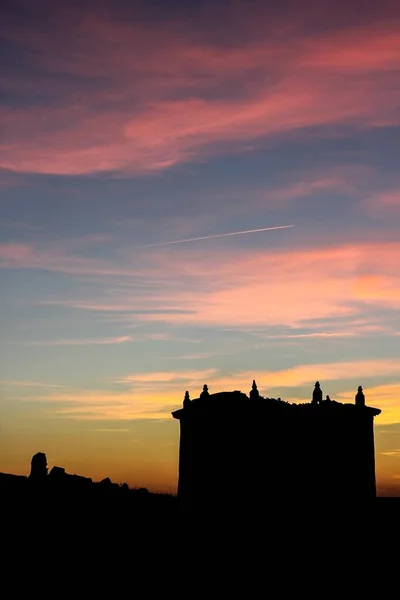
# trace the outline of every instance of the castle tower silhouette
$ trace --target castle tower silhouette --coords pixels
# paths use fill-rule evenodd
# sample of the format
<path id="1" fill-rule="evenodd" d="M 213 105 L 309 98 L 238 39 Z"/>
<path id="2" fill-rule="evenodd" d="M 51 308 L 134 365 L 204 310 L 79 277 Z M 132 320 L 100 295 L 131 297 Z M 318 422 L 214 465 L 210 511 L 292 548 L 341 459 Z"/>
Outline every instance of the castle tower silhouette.
<path id="1" fill-rule="evenodd" d="M 380 414 L 380 409 L 366 406 L 361 386 L 358 391 L 355 404 L 344 404 L 327 397 L 322 401 L 322 392 L 318 381 L 310 403 L 291 404 L 280 399 L 271 399 L 260 396 L 254 380 L 250 396 L 238 391 L 210 394 L 207 385 L 198 399 L 190 400 L 187 392 L 184 407 L 173 412 L 171 416 L 180 421 L 180 439 L 178 497 L 184 508 L 221 509 L 235 505 L 238 509 L 263 507 L 269 502 L 304 501 L 317 506 L 324 502 L 366 501 L 376 497 L 374 436 L 374 417 Z"/>

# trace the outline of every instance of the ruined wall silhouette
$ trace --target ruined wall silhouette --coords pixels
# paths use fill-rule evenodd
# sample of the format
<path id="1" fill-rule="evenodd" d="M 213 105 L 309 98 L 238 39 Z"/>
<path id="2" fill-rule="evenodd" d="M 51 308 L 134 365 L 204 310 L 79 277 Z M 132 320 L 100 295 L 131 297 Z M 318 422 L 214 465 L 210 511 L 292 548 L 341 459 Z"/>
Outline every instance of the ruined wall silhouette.
<path id="1" fill-rule="evenodd" d="M 181 423 L 178 496 L 183 506 L 222 509 L 230 505 L 250 509 L 260 508 L 269 502 L 302 501 L 320 506 L 322 502 L 367 500 L 376 497 L 373 418 L 381 411 L 361 404 L 343 404 L 330 399 L 314 401 L 306 404 L 290 404 L 281 400 L 261 398 L 255 391 L 255 381 L 250 398 L 240 392 L 203 393 L 201 397 L 192 401 L 186 396 L 185 407 L 172 413 Z"/>

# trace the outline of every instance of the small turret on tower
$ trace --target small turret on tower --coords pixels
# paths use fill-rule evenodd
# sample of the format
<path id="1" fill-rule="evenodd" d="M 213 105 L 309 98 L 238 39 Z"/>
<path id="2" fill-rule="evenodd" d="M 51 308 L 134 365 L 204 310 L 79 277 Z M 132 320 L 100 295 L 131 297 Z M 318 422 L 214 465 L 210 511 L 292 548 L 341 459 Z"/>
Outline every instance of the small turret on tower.
<path id="1" fill-rule="evenodd" d="M 183 408 L 185 408 L 189 405 L 191 401 L 190 400 L 189 392 L 187 391 L 186 390 L 183 402 Z"/>
<path id="2" fill-rule="evenodd" d="M 365 405 L 365 395 L 364 395 L 362 386 L 359 386 L 358 389 L 357 393 L 355 397 L 355 405 L 358 407 L 364 407 Z"/>
<path id="3" fill-rule="evenodd" d="M 312 404 L 320 404 L 322 401 L 322 390 L 321 390 L 319 381 L 316 381 L 312 396 Z"/>
<path id="4" fill-rule="evenodd" d="M 200 398 L 208 397 L 209 396 L 209 392 L 207 384 L 204 384 L 203 386 L 203 390 L 200 395 Z"/>
<path id="5" fill-rule="evenodd" d="M 252 388 L 249 394 L 250 399 L 258 399 L 260 396 L 255 380 L 253 380 L 252 387 Z"/>

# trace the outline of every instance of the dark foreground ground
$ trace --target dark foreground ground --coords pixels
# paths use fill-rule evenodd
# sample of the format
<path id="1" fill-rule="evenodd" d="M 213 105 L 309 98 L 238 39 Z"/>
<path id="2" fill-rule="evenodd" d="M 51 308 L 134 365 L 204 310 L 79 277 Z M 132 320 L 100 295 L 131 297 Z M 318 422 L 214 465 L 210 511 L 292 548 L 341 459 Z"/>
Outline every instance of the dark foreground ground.
<path id="1" fill-rule="evenodd" d="M 143 537 L 152 529 L 160 534 L 181 529 L 180 533 L 184 535 L 196 530 L 200 534 L 215 526 L 244 531 L 249 530 L 268 531 L 268 535 L 304 530 L 323 537 L 323 532 L 330 530 L 332 534 L 346 531 L 350 535 L 352 528 L 359 527 L 370 534 L 398 536 L 400 542 L 400 498 L 377 498 L 367 503 L 344 497 L 331 502 L 319 502 L 313 499 L 287 498 L 257 505 L 254 498 L 245 499 L 242 493 L 238 501 L 234 495 L 222 504 L 210 502 L 209 506 L 199 505 L 190 511 L 182 507 L 174 495 L 149 493 L 146 489 L 130 489 L 126 486 L 92 483 L 83 486 L 79 479 L 69 478 L 57 482 L 49 480 L 35 482 L 23 477 L 0 474 L 0 502 L 4 534 L 22 526 L 27 531 L 37 529 L 43 535 L 55 535 L 57 531 L 86 538 L 86 531 L 96 531 L 105 538 L 112 535 L 116 539 L 128 535 Z"/>
<path id="2" fill-rule="evenodd" d="M 259 596 L 261 587 L 272 581 L 282 589 L 272 596 L 288 595 L 308 593 L 310 586 L 316 588 L 319 597 L 332 597 L 331 587 L 341 584 L 343 596 L 349 577 L 356 581 L 354 593 L 372 593 L 372 586 L 391 575 L 393 558 L 397 564 L 400 539 L 400 499 L 380 498 L 366 504 L 345 498 L 340 502 L 319 504 L 311 501 L 289 499 L 255 508 L 254 501 L 235 503 L 235 497 L 218 509 L 199 507 L 190 512 L 184 511 L 175 496 L 149 493 L 145 490 L 130 490 L 116 486 L 89 486 L 85 489 L 62 485 L 29 484 L 27 478 L 15 479 L 0 477 L 1 545 L 3 551 L 2 570 L 4 598 L 44 590 L 56 597 L 117 595 L 116 586 L 133 596 L 187 595 L 194 599 L 201 593 L 210 596 L 244 596 L 248 598 Z M 73 583 L 75 591 L 70 594 L 66 590 Z"/>

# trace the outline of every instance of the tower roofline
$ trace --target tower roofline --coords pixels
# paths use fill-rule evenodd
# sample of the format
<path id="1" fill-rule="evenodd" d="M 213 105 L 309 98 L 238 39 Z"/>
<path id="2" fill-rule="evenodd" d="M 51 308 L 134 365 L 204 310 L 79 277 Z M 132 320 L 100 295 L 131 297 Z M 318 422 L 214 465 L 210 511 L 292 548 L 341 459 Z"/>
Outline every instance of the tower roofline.
<path id="1" fill-rule="evenodd" d="M 221 409 L 228 416 L 227 409 L 232 416 L 235 412 L 242 413 L 253 410 L 265 413 L 284 414 L 288 416 L 328 416 L 358 414 L 368 414 L 373 417 L 377 416 L 381 413 L 380 409 L 369 406 L 364 406 L 360 407 L 349 403 L 343 403 L 330 399 L 318 404 L 307 402 L 297 404 L 288 402 L 280 399 L 259 397 L 255 399 L 248 396 L 244 393 L 236 390 L 228 392 L 224 391 L 193 399 L 188 406 L 176 410 L 171 413 L 174 418 L 179 420 L 189 414 L 207 413 L 211 416 L 220 412 Z"/>

